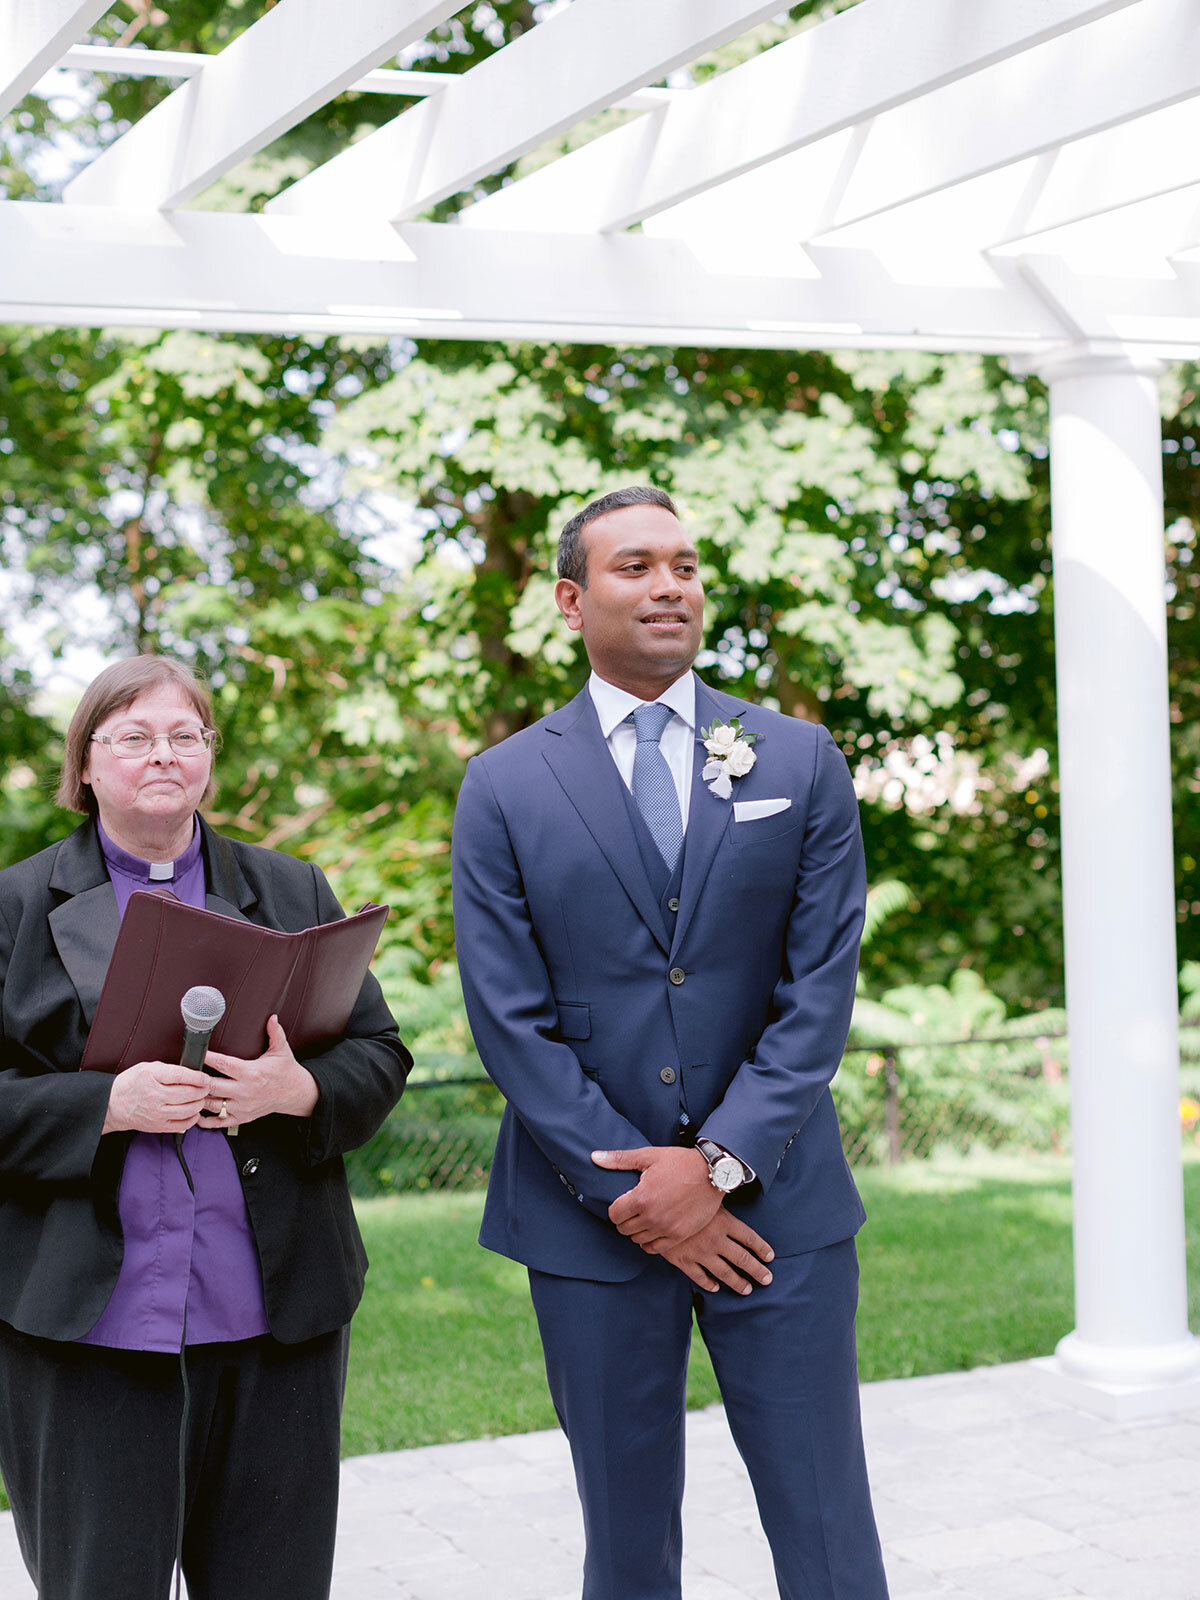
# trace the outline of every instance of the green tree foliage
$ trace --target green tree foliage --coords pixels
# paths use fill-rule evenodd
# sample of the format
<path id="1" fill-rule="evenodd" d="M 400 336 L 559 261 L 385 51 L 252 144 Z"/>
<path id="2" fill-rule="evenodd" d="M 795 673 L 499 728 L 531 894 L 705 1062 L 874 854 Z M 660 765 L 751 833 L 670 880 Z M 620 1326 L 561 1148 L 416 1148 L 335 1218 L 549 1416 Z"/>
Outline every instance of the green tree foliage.
<path id="1" fill-rule="evenodd" d="M 365 851 L 388 865 L 385 889 L 410 877 L 431 851 L 441 852 L 458 771 L 442 733 L 421 725 L 406 671 L 419 649 L 402 605 L 383 602 L 394 574 L 369 555 L 361 531 L 342 526 L 316 480 L 327 467 L 319 433 L 339 398 L 390 371 L 387 350 L 288 340 L 243 340 L 188 331 L 142 337 L 17 330 L 0 340 L 0 388 L 6 468 L 0 510 L 11 568 L 25 609 L 60 610 L 82 590 L 94 598 L 94 644 L 103 651 L 160 649 L 193 662 L 214 686 L 224 739 L 215 822 L 242 836 L 322 857 L 336 871 Z M 449 940 L 448 913 L 417 872 L 416 894 L 402 905 L 400 930 L 430 956 L 444 952 Z M 11 804 L 25 806 L 52 786 L 56 744 L 46 726 L 26 755 L 36 782 L 20 766 L 4 787 Z M 27 685 L 12 679 L 3 728 L 32 742 Z M 48 640 L 56 650 L 81 640 L 64 626 Z M 30 843 L 28 826 L 11 837 L 11 857 Z M 43 814 L 41 826 L 58 832 L 65 821 Z"/>

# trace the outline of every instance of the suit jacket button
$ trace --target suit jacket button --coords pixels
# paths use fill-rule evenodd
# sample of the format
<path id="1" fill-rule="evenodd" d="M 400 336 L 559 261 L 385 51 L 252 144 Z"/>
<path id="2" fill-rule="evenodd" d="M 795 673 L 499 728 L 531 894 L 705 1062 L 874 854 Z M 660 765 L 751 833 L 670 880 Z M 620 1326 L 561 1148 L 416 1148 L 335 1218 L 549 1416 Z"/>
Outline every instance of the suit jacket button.
<path id="1" fill-rule="evenodd" d="M 252 1177 L 257 1173 L 260 1164 L 258 1158 L 251 1158 L 245 1162 L 241 1170 L 242 1177 Z"/>
<path id="2" fill-rule="evenodd" d="M 670 982 L 675 985 L 681 985 L 685 980 L 686 975 L 683 969 L 677 967 L 670 969 L 669 976 Z"/>
<path id="3" fill-rule="evenodd" d="M 675 1082 L 676 1078 L 676 1073 L 674 1069 L 670 1067 L 664 1067 L 659 1074 L 661 1081 L 665 1084 L 671 1084 Z"/>
<path id="4" fill-rule="evenodd" d="M 672 912 L 677 912 L 679 908 L 679 899 L 674 897 L 673 897 L 668 900 L 668 909 Z"/>

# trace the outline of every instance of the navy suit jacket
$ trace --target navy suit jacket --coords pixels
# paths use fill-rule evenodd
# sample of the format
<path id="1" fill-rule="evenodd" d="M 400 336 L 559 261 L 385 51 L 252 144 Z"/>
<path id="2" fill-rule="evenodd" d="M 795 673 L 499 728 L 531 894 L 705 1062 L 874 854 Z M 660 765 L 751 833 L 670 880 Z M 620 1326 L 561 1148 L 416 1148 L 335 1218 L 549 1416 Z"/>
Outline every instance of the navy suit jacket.
<path id="1" fill-rule="evenodd" d="M 456 936 L 467 1011 L 483 1063 L 506 1098 L 480 1238 L 485 1246 L 545 1272 L 615 1282 L 636 1275 L 649 1258 L 607 1220 L 608 1207 L 638 1176 L 595 1167 L 591 1151 L 676 1143 L 681 1106 L 703 1133 L 750 1164 L 757 1181 L 726 1201 L 782 1255 L 810 1250 L 854 1235 L 865 1217 L 843 1154 L 829 1086 L 844 1049 L 853 1000 L 866 885 L 856 799 L 844 757 L 826 730 L 715 691 L 696 679 L 696 726 L 738 717 L 755 742 L 756 766 L 720 801 L 699 778 L 706 754 L 698 736 L 678 912 L 664 911 L 651 888 L 618 774 L 586 688 L 564 708 L 470 761 L 459 798 L 453 839 Z M 734 802 L 787 798 L 789 807 L 771 816 L 735 821 Z"/>

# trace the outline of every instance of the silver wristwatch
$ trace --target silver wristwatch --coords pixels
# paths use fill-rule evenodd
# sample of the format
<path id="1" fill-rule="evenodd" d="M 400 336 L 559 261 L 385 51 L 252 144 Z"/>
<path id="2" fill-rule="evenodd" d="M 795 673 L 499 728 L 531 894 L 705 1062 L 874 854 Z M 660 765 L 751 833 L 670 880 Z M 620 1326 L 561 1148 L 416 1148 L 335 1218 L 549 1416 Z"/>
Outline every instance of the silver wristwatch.
<path id="1" fill-rule="evenodd" d="M 727 1194 L 744 1185 L 747 1180 L 746 1171 L 741 1161 L 708 1139 L 698 1139 L 695 1146 L 705 1158 L 709 1166 L 710 1180 L 715 1188 L 723 1194 Z"/>

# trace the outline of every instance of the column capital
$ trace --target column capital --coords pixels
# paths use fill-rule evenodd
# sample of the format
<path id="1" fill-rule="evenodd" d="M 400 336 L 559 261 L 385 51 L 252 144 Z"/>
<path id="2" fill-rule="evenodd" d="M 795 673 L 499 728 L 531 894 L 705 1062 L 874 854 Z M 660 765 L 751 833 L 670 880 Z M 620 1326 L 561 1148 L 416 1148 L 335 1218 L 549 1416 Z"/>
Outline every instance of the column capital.
<path id="1" fill-rule="evenodd" d="M 1116 341 L 1080 340 L 1050 350 L 1013 358 L 1010 364 L 1015 376 L 1035 374 L 1048 384 L 1060 379 L 1088 376 L 1105 376 L 1116 375 L 1158 378 L 1165 369 L 1166 362 L 1148 353 L 1142 346 L 1120 344 Z"/>

